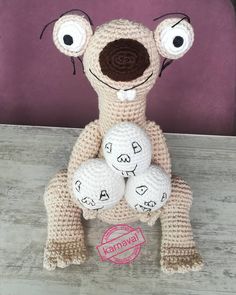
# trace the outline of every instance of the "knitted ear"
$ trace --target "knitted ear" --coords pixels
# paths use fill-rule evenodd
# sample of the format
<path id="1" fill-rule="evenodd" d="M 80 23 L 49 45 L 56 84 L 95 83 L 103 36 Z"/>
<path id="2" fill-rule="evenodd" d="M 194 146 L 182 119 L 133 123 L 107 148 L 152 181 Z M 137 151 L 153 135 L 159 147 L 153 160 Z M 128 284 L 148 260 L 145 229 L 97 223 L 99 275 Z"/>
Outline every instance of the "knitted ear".
<path id="1" fill-rule="evenodd" d="M 83 16 L 71 14 L 72 15 L 65 15 L 58 19 L 54 25 L 53 34 L 53 40 L 55 45 L 59 51 L 68 56 L 77 57 L 83 54 L 87 46 L 89 40 L 92 35 L 92 29 L 90 24 Z"/>
<path id="2" fill-rule="evenodd" d="M 164 57 L 172 60 L 177 59 L 181 57 L 186 54 L 193 45 L 194 37 L 194 32 L 191 24 L 184 19 L 176 18 L 169 18 L 161 22 L 157 27 L 154 32 L 154 36 L 157 46 L 159 53 Z"/>

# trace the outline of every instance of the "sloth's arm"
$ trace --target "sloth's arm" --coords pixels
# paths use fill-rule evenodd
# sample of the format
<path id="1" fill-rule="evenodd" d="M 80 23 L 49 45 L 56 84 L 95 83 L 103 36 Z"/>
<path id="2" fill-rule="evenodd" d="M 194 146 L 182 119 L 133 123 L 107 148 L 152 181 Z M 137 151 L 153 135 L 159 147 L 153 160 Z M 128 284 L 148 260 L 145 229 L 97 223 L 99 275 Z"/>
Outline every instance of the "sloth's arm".
<path id="1" fill-rule="evenodd" d="M 165 138 L 161 129 L 155 122 L 149 121 L 148 121 L 145 128 L 147 133 L 150 137 L 152 142 L 153 153 L 152 158 L 152 163 L 157 165 L 161 167 L 165 170 L 165 172 L 171 176 L 171 164 L 169 152 L 167 147 Z"/>
<path id="2" fill-rule="evenodd" d="M 81 163 L 89 159 L 97 157 L 101 146 L 102 140 L 102 135 L 101 135 L 99 126 L 99 122 L 97 120 L 88 124 L 82 132 L 76 142 L 73 148 L 70 158 L 68 166 L 68 184 L 70 192 L 71 192 L 71 187 L 75 171 L 76 171 Z"/>

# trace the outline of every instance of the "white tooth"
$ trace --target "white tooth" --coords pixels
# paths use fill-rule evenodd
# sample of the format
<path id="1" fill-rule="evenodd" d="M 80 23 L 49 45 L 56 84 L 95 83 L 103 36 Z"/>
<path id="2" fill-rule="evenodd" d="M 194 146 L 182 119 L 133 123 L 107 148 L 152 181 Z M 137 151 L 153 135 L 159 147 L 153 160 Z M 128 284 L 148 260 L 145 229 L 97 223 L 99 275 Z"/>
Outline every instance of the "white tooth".
<path id="1" fill-rule="evenodd" d="M 132 90 L 126 90 L 128 91 L 123 90 L 119 90 L 117 93 L 117 96 L 119 100 L 124 101 L 126 100 L 131 101 L 135 99 L 136 97 L 136 90 L 134 89 L 130 89 Z"/>
<path id="2" fill-rule="evenodd" d="M 134 100 L 136 97 L 136 90 L 135 89 L 131 89 L 131 90 L 126 91 L 127 99 L 130 101 Z"/>
<path id="3" fill-rule="evenodd" d="M 126 99 L 125 95 L 125 91 L 123 90 L 119 90 L 117 93 L 117 98 L 122 101 L 125 101 Z"/>

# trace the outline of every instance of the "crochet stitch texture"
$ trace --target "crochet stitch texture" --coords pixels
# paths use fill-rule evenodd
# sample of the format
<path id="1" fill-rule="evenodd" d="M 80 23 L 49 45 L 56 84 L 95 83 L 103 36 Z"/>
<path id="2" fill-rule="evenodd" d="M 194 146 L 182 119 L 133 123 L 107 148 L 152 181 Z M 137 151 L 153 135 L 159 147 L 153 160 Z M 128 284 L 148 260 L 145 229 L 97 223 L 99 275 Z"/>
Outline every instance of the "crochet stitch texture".
<path id="1" fill-rule="evenodd" d="M 160 55 L 157 50 L 160 46 L 160 40 L 155 40 L 160 33 L 161 27 L 157 27 L 155 34 L 147 28 L 140 24 L 126 20 L 114 20 L 97 28 L 94 34 L 83 43 L 87 45 L 84 54 L 83 62 L 86 75 L 98 95 L 99 107 L 99 119 L 89 123 L 81 133 L 74 146 L 69 161 L 67 170 L 63 170 L 57 173 L 49 183 L 44 195 L 44 200 L 48 218 L 48 233 L 44 256 L 44 267 L 50 271 L 58 267 L 65 267 L 71 264 L 82 264 L 86 259 L 87 255 L 84 240 L 84 232 L 81 221 L 82 216 L 86 219 L 92 219 L 97 218 L 110 224 L 123 223 L 130 223 L 136 221 L 145 222 L 152 226 L 160 217 L 162 229 L 161 256 L 161 268 L 166 273 L 183 272 L 201 269 L 203 262 L 194 242 L 189 216 L 189 212 L 192 202 L 192 193 L 188 184 L 179 177 L 173 177 L 171 173 L 171 162 L 165 138 L 160 127 L 154 122 L 148 121 L 145 116 L 147 95 L 155 82 L 160 70 Z M 113 207 L 104 211 L 84 209 L 74 196 L 72 186 L 74 174 L 82 162 L 94 158 L 103 158 L 102 141 L 105 134 L 113 125 L 126 121 L 132 122 L 143 128 L 151 139 L 152 147 L 152 163 L 160 166 L 171 178 L 172 191 L 169 200 L 159 211 L 139 213 L 131 208 L 123 198 Z M 121 81 L 113 81 L 108 75 L 104 75 L 101 69 L 100 54 L 107 44 L 120 39 L 131 39 L 136 41 L 146 48 L 150 64 L 144 69 L 143 63 L 136 63 L 134 67 L 142 67 L 137 78 L 131 80 L 127 78 Z M 129 48 L 122 49 L 114 48 L 115 56 L 118 60 L 113 60 L 113 64 L 106 68 L 106 71 L 118 71 L 127 65 L 127 72 L 132 65 L 132 60 L 136 55 L 135 50 L 140 47 L 135 45 L 129 61 Z M 130 89 L 134 87 L 136 94 L 135 99 L 121 101 L 117 95 L 117 91 Z M 181 23 L 181 28 L 185 26 L 187 31 L 191 33 L 189 24 L 184 19 Z M 55 25 L 54 32 L 54 39 L 60 27 Z M 68 19 L 77 21 L 78 16 L 71 15 Z M 165 51 L 165 46 L 161 46 L 161 51 Z M 168 22 L 173 24 L 173 18 Z M 122 54 L 127 58 L 122 59 Z M 118 61 L 120 66 L 115 66 Z M 174 19 L 175 23 L 180 19 Z M 120 71 L 116 76 L 120 75 Z"/>

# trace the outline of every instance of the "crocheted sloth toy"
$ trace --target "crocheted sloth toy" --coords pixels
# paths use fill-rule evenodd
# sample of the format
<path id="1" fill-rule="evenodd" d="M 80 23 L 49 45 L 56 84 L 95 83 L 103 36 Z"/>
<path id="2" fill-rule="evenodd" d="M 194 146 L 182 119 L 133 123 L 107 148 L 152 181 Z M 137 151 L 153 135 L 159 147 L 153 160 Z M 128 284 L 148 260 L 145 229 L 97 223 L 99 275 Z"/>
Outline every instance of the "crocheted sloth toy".
<path id="1" fill-rule="evenodd" d="M 161 269 L 166 272 L 183 272 L 200 269 L 203 263 L 194 243 L 189 214 L 192 201 L 191 189 L 185 181 L 171 175 L 171 164 L 168 149 L 161 129 L 155 122 L 147 121 L 145 113 L 147 95 L 162 70 L 170 61 L 166 63 L 167 59 L 174 60 L 183 56 L 192 46 L 194 34 L 187 16 L 166 18 L 152 31 L 141 24 L 127 20 L 120 19 L 111 21 L 97 28 L 93 34 L 90 19 L 85 15 L 71 13 L 62 15 L 54 24 L 53 39 L 56 46 L 62 53 L 73 58 L 83 56 L 83 63 L 85 74 L 98 95 L 99 107 L 99 119 L 88 124 L 80 135 L 73 148 L 67 170 L 59 171 L 50 182 L 44 196 L 48 219 L 48 234 L 44 256 L 44 267 L 50 270 L 72 264 L 82 264 L 86 259 L 86 247 L 84 241 L 84 232 L 81 221 L 82 216 L 86 219 L 97 218 L 109 224 L 128 223 L 140 220 L 151 225 L 160 217 L 162 229 L 161 258 Z M 166 58 L 161 66 L 161 57 Z"/>

